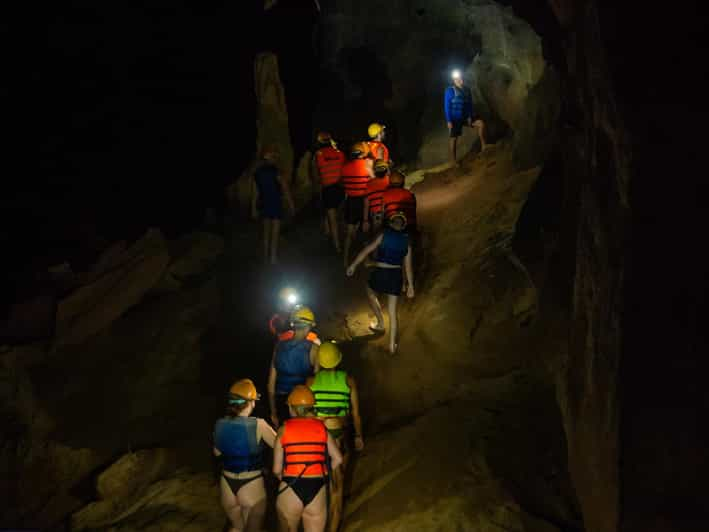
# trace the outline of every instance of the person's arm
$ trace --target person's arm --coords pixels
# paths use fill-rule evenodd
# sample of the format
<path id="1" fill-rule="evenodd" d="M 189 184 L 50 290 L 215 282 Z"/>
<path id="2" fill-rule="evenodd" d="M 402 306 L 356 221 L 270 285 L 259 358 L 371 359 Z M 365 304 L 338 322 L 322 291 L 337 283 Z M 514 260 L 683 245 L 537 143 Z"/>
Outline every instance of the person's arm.
<path id="1" fill-rule="evenodd" d="M 369 232 L 369 194 L 367 194 L 364 199 L 363 206 L 363 215 L 362 228 L 363 232 Z"/>
<path id="2" fill-rule="evenodd" d="M 412 261 L 412 252 L 410 244 L 409 246 L 404 261 L 404 266 L 406 278 L 407 286 L 407 298 L 414 298 L 413 272 Z"/>
<path id="3" fill-rule="evenodd" d="M 363 249 L 360 252 L 349 267 L 346 272 L 348 276 L 352 276 L 354 273 L 358 265 L 370 254 L 380 245 L 383 238 L 383 234 L 381 234 Z"/>
<path id="4" fill-rule="evenodd" d="M 465 115 L 467 118 L 468 126 L 472 127 L 473 110 L 472 101 L 472 92 L 468 87 L 467 91 L 467 95 L 465 99 Z"/>
<path id="5" fill-rule="evenodd" d="M 364 447 L 364 444 L 362 434 L 362 423 L 360 414 L 358 392 L 355 380 L 351 376 L 347 376 L 347 383 L 350 389 L 350 399 L 352 419 L 355 431 L 355 447 L 357 451 L 361 451 Z"/>
<path id="6" fill-rule="evenodd" d="M 293 216 L 295 213 L 295 207 L 289 183 L 287 183 L 287 180 L 283 179 L 282 175 L 279 173 L 277 178 L 281 186 L 288 205 L 290 211 Z"/>
<path id="7" fill-rule="evenodd" d="M 258 441 L 264 440 L 269 447 L 273 448 L 275 443 L 276 433 L 274 429 L 264 420 L 258 417 L 257 422 L 257 437 Z"/>
<path id="8" fill-rule="evenodd" d="M 312 343 L 310 354 L 310 361 L 313 368 L 313 373 L 317 373 L 320 369 L 318 352 L 319 354 L 319 344 Z"/>
<path id="9" fill-rule="evenodd" d="M 450 88 L 447 88 L 444 93 L 444 112 L 447 124 L 449 129 L 452 128 L 452 120 L 450 110 L 450 105 L 452 96 Z"/>
<path id="10" fill-rule="evenodd" d="M 330 466 L 333 471 L 335 469 L 341 465 L 343 461 L 343 457 L 341 452 L 337 444 L 329 433 L 327 435 L 327 445 L 328 453 L 330 457 Z"/>
<path id="11" fill-rule="evenodd" d="M 366 162 L 366 166 L 370 179 L 374 179 L 375 178 L 374 169 L 374 161 L 371 159 L 367 159 Z"/>
<path id="12" fill-rule="evenodd" d="M 283 465 L 283 448 L 281 444 L 281 440 L 283 433 L 283 428 L 280 428 L 278 432 L 274 443 L 273 450 L 273 465 L 272 470 L 275 476 L 280 480 L 282 479 Z"/>
<path id="13" fill-rule="evenodd" d="M 277 428 L 279 424 L 276 407 L 275 392 L 277 373 L 275 367 L 275 352 L 276 348 L 274 346 L 274 351 L 269 372 L 267 387 L 270 411 L 271 411 L 271 420 Z"/>

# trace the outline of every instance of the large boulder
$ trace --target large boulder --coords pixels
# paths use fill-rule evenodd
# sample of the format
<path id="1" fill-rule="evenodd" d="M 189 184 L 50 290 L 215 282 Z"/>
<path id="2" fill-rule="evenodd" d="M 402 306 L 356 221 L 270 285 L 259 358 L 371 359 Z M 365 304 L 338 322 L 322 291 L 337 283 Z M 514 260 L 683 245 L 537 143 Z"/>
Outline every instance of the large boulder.
<path id="1" fill-rule="evenodd" d="M 103 329 L 142 299 L 145 293 L 156 284 L 163 274 L 169 262 L 167 242 L 158 230 L 150 229 L 146 234 L 117 258 L 111 260 L 112 268 L 105 271 L 91 283 L 81 287 L 58 303 L 55 342 L 57 346 L 81 343 L 89 337 Z"/>
<path id="2" fill-rule="evenodd" d="M 475 389 L 462 394 L 449 404 L 431 409 L 410 423 L 367 439 L 364 452 L 358 455 L 351 486 L 351 495 L 345 510 L 345 531 L 441 531 L 445 530 L 482 531 L 513 530 L 517 532 L 551 532 L 576 529 L 578 521 L 569 487 L 568 475 L 564 468 L 564 449 L 558 437 L 559 421 L 551 389 L 520 375 L 511 376 L 471 385 Z"/>

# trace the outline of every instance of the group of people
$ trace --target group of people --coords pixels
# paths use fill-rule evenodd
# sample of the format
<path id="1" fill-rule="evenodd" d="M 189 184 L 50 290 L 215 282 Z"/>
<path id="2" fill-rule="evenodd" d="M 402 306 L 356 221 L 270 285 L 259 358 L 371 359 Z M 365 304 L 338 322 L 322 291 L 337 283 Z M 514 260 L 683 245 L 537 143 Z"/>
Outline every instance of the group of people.
<path id="1" fill-rule="evenodd" d="M 276 503 L 280 531 L 296 532 L 302 521 L 304 531 L 338 531 L 342 515 L 344 472 L 352 449 L 361 450 L 364 446 L 357 388 L 354 378 L 338 368 L 344 355 L 335 341 L 321 342 L 314 330 L 315 317 L 310 307 L 296 306 L 291 312 L 276 314 L 268 324 L 276 339 L 267 383 L 271 422 L 251 416 L 259 395 L 251 379 L 238 380 L 229 390 L 227 414 L 215 423 L 214 454 L 222 459 L 221 498 L 233 530 L 262 530 L 268 498 L 263 477 L 263 443 L 273 449 L 272 471 L 279 481 Z M 412 242 L 416 237 L 416 197 L 404 187 L 406 177 L 394 168 L 385 140 L 386 127 L 374 122 L 368 128 L 369 141 L 356 142 L 345 152 L 339 150 L 330 133 L 318 132 L 310 174 L 321 204 L 323 229 L 338 254 L 342 253 L 346 276 L 351 277 L 362 262 L 372 268 L 367 287 L 368 300 L 376 319 L 369 326 L 374 332 L 385 333 L 384 320 L 379 295 L 386 295 L 390 326 L 389 352 L 397 352 L 397 302 L 402 293 L 414 297 Z M 277 264 L 280 223 L 283 216 L 283 199 L 292 214 L 295 210 L 289 184 L 278 171 L 278 152 L 267 146 L 254 173 L 251 197 L 252 216 L 264 218 L 263 257 L 269 264 Z M 470 90 L 464 87 L 460 74 L 456 72 L 444 98 L 444 109 L 450 136 L 451 161 L 456 163 L 456 145 L 464 124 L 478 130 L 482 149 L 486 148 L 483 122 L 473 114 Z M 352 261 L 351 250 L 359 230 L 369 239 Z M 338 217 L 344 216 L 344 243 L 341 247 Z"/>
<path id="2" fill-rule="evenodd" d="M 416 199 L 414 194 L 405 188 L 405 175 L 393 168 L 389 150 L 385 143 L 386 127 L 379 123 L 372 123 L 368 128 L 369 141 L 355 142 L 346 153 L 340 150 L 329 132 L 318 132 L 316 139 L 316 146 L 311 167 L 311 178 L 322 208 L 323 229 L 330 239 L 336 253 L 342 253 L 346 275 L 351 277 L 362 262 L 372 268 L 367 288 L 368 301 L 376 319 L 369 327 L 376 333 L 385 333 L 383 310 L 378 296 L 386 296 L 390 325 L 389 351 L 393 354 L 397 351 L 397 309 L 399 296 L 404 292 L 409 298 L 414 296 L 412 257 L 412 240 L 416 233 Z M 292 212 L 294 208 L 290 186 L 279 174 L 276 162 L 277 152 L 269 147 L 263 152 L 263 162 L 255 171 L 252 192 L 252 210 L 255 217 L 260 213 L 264 223 L 264 258 L 272 264 L 276 264 L 283 199 Z M 351 251 L 359 230 L 370 239 L 352 261 Z M 344 216 L 345 227 L 343 247 L 341 242 L 338 218 Z"/>
<path id="3" fill-rule="evenodd" d="M 243 379 L 234 383 L 229 390 L 226 414 L 215 424 L 213 453 L 222 460 L 220 487 L 222 505 L 231 523 L 231 531 L 255 531 L 263 529 L 267 504 L 267 493 L 264 478 L 264 444 L 273 449 L 272 472 L 278 480 L 276 499 L 279 529 L 284 532 L 297 532 L 302 521 L 304 532 L 324 531 L 326 527 L 333 532 L 338 530 L 342 518 L 344 474 L 352 448 L 362 450 L 364 446 L 357 388 L 354 378 L 339 368 L 344 355 L 335 341 L 322 342 L 312 329 L 317 325 L 312 310 L 304 306 L 295 306 L 286 321 L 277 315 L 270 321 L 270 328 L 276 338 L 268 380 L 268 398 L 271 411 L 270 422 L 252 416 L 255 405 L 260 396 L 251 380 Z"/>

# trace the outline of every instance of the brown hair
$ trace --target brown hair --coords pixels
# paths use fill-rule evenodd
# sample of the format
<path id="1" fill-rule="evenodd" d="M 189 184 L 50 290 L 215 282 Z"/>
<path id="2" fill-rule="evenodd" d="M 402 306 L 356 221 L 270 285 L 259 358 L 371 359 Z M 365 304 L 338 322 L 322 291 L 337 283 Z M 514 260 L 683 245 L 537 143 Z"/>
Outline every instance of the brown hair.
<path id="1" fill-rule="evenodd" d="M 292 406 L 293 409 L 297 417 L 305 417 L 313 412 L 314 412 L 314 406 L 296 405 L 297 406 Z"/>
<path id="2" fill-rule="evenodd" d="M 226 415 L 229 417 L 236 417 L 247 408 L 248 408 L 250 401 L 245 401 L 247 402 L 236 404 L 228 404 L 226 408 Z"/>

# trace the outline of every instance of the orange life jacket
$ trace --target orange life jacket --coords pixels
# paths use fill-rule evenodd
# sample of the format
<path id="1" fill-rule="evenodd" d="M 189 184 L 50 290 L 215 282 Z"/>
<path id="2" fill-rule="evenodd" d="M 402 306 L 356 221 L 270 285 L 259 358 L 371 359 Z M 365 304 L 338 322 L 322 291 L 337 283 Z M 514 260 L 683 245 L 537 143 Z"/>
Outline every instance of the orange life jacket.
<path id="1" fill-rule="evenodd" d="M 416 200 L 414 194 L 401 186 L 396 188 L 388 188 L 382 192 L 382 201 L 385 217 L 399 211 L 403 212 L 407 219 L 407 225 L 411 227 L 416 227 Z"/>
<path id="2" fill-rule="evenodd" d="M 355 159 L 346 162 L 342 168 L 342 181 L 344 185 L 346 195 L 352 197 L 358 197 L 365 196 L 367 192 L 367 183 L 370 179 L 370 175 L 367 167 L 368 163 L 367 159 Z"/>
<path id="3" fill-rule="evenodd" d="M 383 176 L 385 177 L 371 179 L 367 184 L 367 194 L 369 202 L 369 210 L 370 214 L 376 214 L 382 212 L 382 192 L 389 187 L 389 176 Z"/>
<path id="4" fill-rule="evenodd" d="M 330 146 L 326 146 L 317 150 L 315 157 L 317 166 L 319 173 L 322 186 L 329 186 L 335 184 L 340 180 L 342 167 L 345 161 L 345 157 L 344 153 Z"/>
<path id="5" fill-rule="evenodd" d="M 283 317 L 280 313 L 275 313 L 269 321 L 269 329 L 272 335 L 277 336 L 283 332 L 283 329 L 288 327 L 288 322 L 287 317 Z"/>
<path id="6" fill-rule="evenodd" d="M 281 442 L 284 452 L 284 463 L 283 476 L 296 477 L 300 476 L 311 477 L 321 477 L 327 474 L 326 464 L 327 452 L 327 431 L 323 422 L 315 418 L 292 418 L 285 421 Z"/>
<path id="7" fill-rule="evenodd" d="M 389 162 L 390 158 L 389 155 L 389 151 L 385 144 L 380 141 L 369 141 L 368 143 L 370 150 L 370 154 L 373 159 L 379 159 L 378 153 L 380 148 L 383 149 L 383 159 Z"/>
<path id="8" fill-rule="evenodd" d="M 296 332 L 292 330 L 288 330 L 277 335 L 279 341 L 286 341 L 294 338 Z M 321 346 L 321 342 L 316 333 L 310 331 L 306 336 L 306 340 Z"/>

